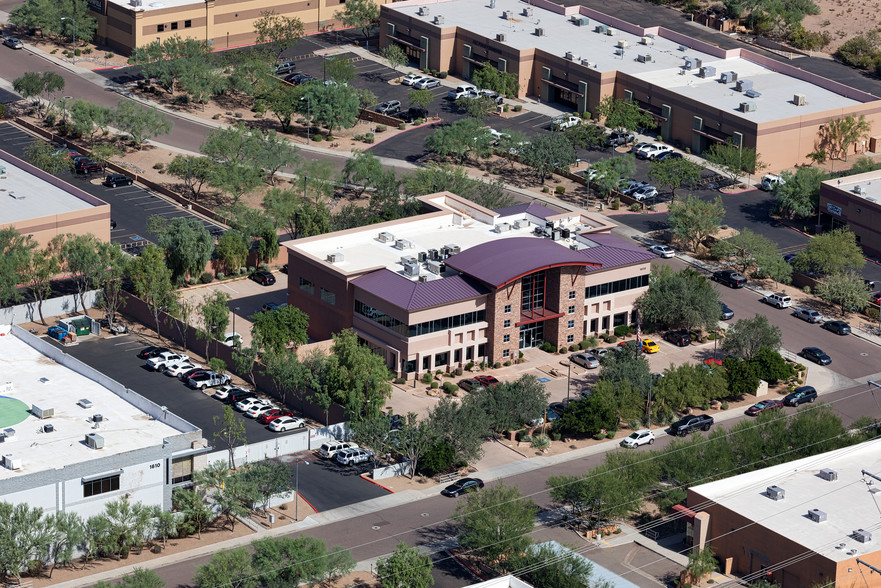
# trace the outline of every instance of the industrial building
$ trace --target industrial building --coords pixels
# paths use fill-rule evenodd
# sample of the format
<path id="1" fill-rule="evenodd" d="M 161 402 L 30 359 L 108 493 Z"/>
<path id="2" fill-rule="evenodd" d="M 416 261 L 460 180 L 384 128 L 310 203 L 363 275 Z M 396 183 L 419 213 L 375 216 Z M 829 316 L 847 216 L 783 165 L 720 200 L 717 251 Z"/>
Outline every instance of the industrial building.
<path id="1" fill-rule="evenodd" d="M 331 334 L 350 327 L 384 357 L 393 372 L 411 375 L 484 361 L 492 363 L 517 359 L 519 351 L 548 341 L 556 347 L 575 345 L 588 335 L 605 332 L 634 321 L 633 303 L 647 288 L 654 254 L 609 233 L 615 225 L 602 215 L 582 211 L 559 213 L 533 202 L 492 211 L 448 192 L 419 197 L 426 212 L 417 216 L 288 242 L 288 302 L 310 315 L 309 337 L 316 340 L 328 339 Z"/>
<path id="2" fill-rule="evenodd" d="M 517 76 L 520 96 L 538 97 L 543 102 L 555 102 L 579 112 L 592 112 L 606 96 L 632 100 L 656 119 L 661 139 L 698 155 L 715 143 L 730 141 L 739 146 L 755 149 L 773 171 L 808 162 L 807 155 L 817 149 L 818 134 L 825 123 L 844 116 L 864 114 L 876 133 L 881 134 L 881 98 L 745 49 L 724 49 L 659 26 L 643 27 L 583 6 L 563 6 L 544 0 L 525 3 L 514 0 L 408 0 L 381 6 L 380 46 L 399 43 L 421 68 L 449 72 L 467 78 L 483 63 Z M 864 152 L 869 145 L 862 142 L 848 147 L 850 153 Z"/>
<path id="3" fill-rule="evenodd" d="M 845 227 L 854 233 L 865 253 L 877 257 L 881 257 L 881 171 L 872 171 L 837 179 L 833 179 L 822 182 L 820 188 L 818 221 L 824 228 L 833 229 Z"/>

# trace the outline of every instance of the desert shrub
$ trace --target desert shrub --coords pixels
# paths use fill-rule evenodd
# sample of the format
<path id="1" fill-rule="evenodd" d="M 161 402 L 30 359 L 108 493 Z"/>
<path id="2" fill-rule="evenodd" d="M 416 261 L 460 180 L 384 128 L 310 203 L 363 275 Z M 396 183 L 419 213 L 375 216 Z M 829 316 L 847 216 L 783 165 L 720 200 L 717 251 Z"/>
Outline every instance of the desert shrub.
<path id="1" fill-rule="evenodd" d="M 402 122 L 400 124 L 399 122 L 398 129 L 401 130 L 405 130 L 406 128 L 406 124 Z"/>
<path id="2" fill-rule="evenodd" d="M 568 347 L 568 351 L 570 352 L 574 352 L 578 350 L 579 349 L 577 345 L 571 345 Z"/>
<path id="3" fill-rule="evenodd" d="M 513 106 L 513 110 L 514 112 L 518 112 L 522 111 L 523 107 L 522 105 L 518 104 Z"/>
<path id="4" fill-rule="evenodd" d="M 438 389 L 439 387 L 439 383 L 435 381 L 431 383 L 431 389 Z"/>
<path id="5" fill-rule="evenodd" d="M 560 354 L 565 354 L 567 351 L 567 347 L 563 346 L 561 346 L 558 351 L 559 351 Z"/>
<path id="6" fill-rule="evenodd" d="M 555 187 L 555 193 L 558 194 L 564 194 L 566 190 L 565 186 L 561 186 L 559 185 Z"/>
<path id="7" fill-rule="evenodd" d="M 627 336 L 631 334 L 633 330 L 631 326 L 627 325 L 620 325 L 614 328 L 614 332 L 615 336 L 619 337 L 623 337 Z"/>
<path id="8" fill-rule="evenodd" d="M 615 343 L 618 341 L 618 337 L 616 335 L 612 334 L 607 334 L 604 339 L 606 343 Z"/>
<path id="9" fill-rule="evenodd" d="M 630 205 L 629 210 L 632 212 L 640 212 L 642 209 L 642 205 L 639 203 L 634 203 Z"/>
<path id="10" fill-rule="evenodd" d="M 506 360 L 503 365 L 506 367 L 508 367 L 512 365 L 512 363 L 510 360 Z"/>
<path id="11" fill-rule="evenodd" d="M 201 274 L 200 278 L 200 282 L 204 284 L 207 284 L 212 282 L 214 278 L 214 277 L 211 273 L 206 271 Z"/>
<path id="12" fill-rule="evenodd" d="M 502 367 L 501 363 L 500 362 L 496 362 L 493 364 L 493 368 L 496 369 L 498 369 Z"/>
<path id="13" fill-rule="evenodd" d="M 324 138 L 321 134 L 316 134 L 312 136 L 312 141 L 317 142 L 321 142 L 325 139 Z"/>
<path id="14" fill-rule="evenodd" d="M 394 379 L 394 384 L 401 385 L 406 383 L 406 382 L 405 378 L 398 377 Z"/>
<path id="15" fill-rule="evenodd" d="M 434 377 L 431 373 L 427 373 L 423 375 L 421 379 L 422 383 L 426 384 L 430 384 L 434 381 Z"/>
<path id="16" fill-rule="evenodd" d="M 546 435 L 541 434 L 535 436 L 532 440 L 532 447 L 538 449 L 543 449 L 547 448 L 550 444 L 550 438 Z"/>
<path id="17" fill-rule="evenodd" d="M 384 132 L 389 128 L 385 125 L 381 124 L 377 124 L 375 128 L 375 132 L 378 133 Z"/>
<path id="18" fill-rule="evenodd" d="M 217 272 L 216 277 L 220 280 L 224 279 L 226 276 L 224 272 Z"/>
<path id="19" fill-rule="evenodd" d="M 473 361 L 470 361 L 466 364 L 465 369 L 470 371 L 474 366 L 475 365 Z"/>

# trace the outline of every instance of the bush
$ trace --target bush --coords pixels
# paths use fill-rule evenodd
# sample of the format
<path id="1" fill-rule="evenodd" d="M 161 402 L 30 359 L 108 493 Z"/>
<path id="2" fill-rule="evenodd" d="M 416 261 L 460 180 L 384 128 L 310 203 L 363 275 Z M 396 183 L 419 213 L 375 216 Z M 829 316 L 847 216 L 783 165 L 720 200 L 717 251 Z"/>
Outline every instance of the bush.
<path id="1" fill-rule="evenodd" d="M 421 118 L 419 118 L 414 120 L 413 124 L 416 126 L 422 125 L 425 121 L 425 119 Z"/>
<path id="2" fill-rule="evenodd" d="M 561 433 L 560 433 L 556 431 L 552 431 L 550 434 L 550 438 L 554 441 L 560 441 L 562 437 Z"/>
<path id="3" fill-rule="evenodd" d="M 406 383 L 406 382 L 405 378 L 397 377 L 393 380 L 394 384 L 401 385 Z"/>
<path id="4" fill-rule="evenodd" d="M 74 53 L 76 57 L 77 56 L 78 57 L 82 55 L 82 51 L 80 48 L 76 48 Z"/>
<path id="5" fill-rule="evenodd" d="M 504 367 L 510 367 L 512 364 L 513 363 L 509 360 L 508 360 L 503 363 Z"/>
<path id="6" fill-rule="evenodd" d="M 513 106 L 513 111 L 516 112 L 521 112 L 523 108 L 523 106 L 519 104 Z"/>
<path id="7" fill-rule="evenodd" d="M 437 77 L 440 79 L 446 79 L 448 76 L 448 72 L 446 71 L 440 71 L 439 73 L 438 71 Z"/>
<path id="8" fill-rule="evenodd" d="M 465 369 L 469 371 L 473 368 L 475 364 L 474 363 L 473 361 L 469 361 L 465 366 Z"/>
<path id="9" fill-rule="evenodd" d="M 722 402 L 721 407 L 722 410 L 727 410 L 729 409 L 729 405 L 728 402 Z"/>
<path id="10" fill-rule="evenodd" d="M 461 367 L 457 367 L 454 371 L 454 375 L 457 376 L 461 376 L 463 372 L 463 370 Z"/>
<path id="11" fill-rule="evenodd" d="M 578 350 L 579 349 L 577 345 L 571 345 L 568 347 L 568 351 L 570 352 L 574 352 Z"/>
<path id="12" fill-rule="evenodd" d="M 158 170 L 160 171 L 164 169 L 164 164 L 160 162 L 158 162 L 153 165 L 153 169 Z"/>
<path id="13" fill-rule="evenodd" d="M 614 431 L 608 431 L 605 436 L 608 439 L 613 439 L 615 436 L 616 432 Z"/>
<path id="14" fill-rule="evenodd" d="M 870 306 L 865 308 L 865 313 L 868 317 L 874 321 L 877 321 L 879 318 L 879 309 Z"/>
<path id="15" fill-rule="evenodd" d="M 53 55 L 57 53 L 58 51 L 57 47 L 56 49 L 54 49 L 49 53 Z"/>
<path id="16" fill-rule="evenodd" d="M 317 142 L 321 142 L 325 139 L 324 138 L 321 134 L 316 134 L 312 135 L 312 141 Z"/>
<path id="17" fill-rule="evenodd" d="M 496 362 L 493 364 L 493 368 L 496 369 L 498 369 L 502 367 L 501 363 L 500 362 Z"/>
<path id="18" fill-rule="evenodd" d="M 643 209 L 641 204 L 637 202 L 630 205 L 629 210 L 632 212 L 639 212 Z"/>
<path id="19" fill-rule="evenodd" d="M 617 197 L 611 202 L 610 207 L 613 210 L 618 210 L 620 207 L 620 198 Z"/>
<path id="20" fill-rule="evenodd" d="M 438 389 L 439 387 L 439 383 L 435 381 L 431 383 L 431 389 Z"/>
<path id="21" fill-rule="evenodd" d="M 375 128 L 375 132 L 378 133 L 384 132 L 389 128 L 385 125 L 381 124 L 377 124 Z"/>
<path id="22" fill-rule="evenodd" d="M 615 343 L 619 340 L 617 336 L 612 334 L 609 334 L 605 336 L 605 342 L 608 343 Z"/>
<path id="23" fill-rule="evenodd" d="M 106 52 L 105 55 L 105 59 L 111 59 L 116 55 L 112 52 Z"/>
<path id="24" fill-rule="evenodd" d="M 519 442 L 530 443 L 533 441 L 532 437 L 524 431 L 520 431 L 517 435 L 517 439 Z"/>
<path id="25" fill-rule="evenodd" d="M 374 133 L 366 133 L 364 136 L 363 141 L 366 143 L 370 144 L 374 143 L 375 139 L 375 137 Z"/>
<path id="26" fill-rule="evenodd" d="M 88 55 L 92 53 L 93 51 L 94 50 L 90 47 L 88 47 L 83 50 L 84 55 L 85 54 Z"/>
<path id="27" fill-rule="evenodd" d="M 216 277 L 220 280 L 224 279 L 226 276 L 224 272 L 217 272 Z"/>
<path id="28" fill-rule="evenodd" d="M 190 96 L 186 94 L 182 94 L 175 97 L 172 104 L 179 105 L 184 105 L 189 104 L 190 100 Z"/>
<path id="29" fill-rule="evenodd" d="M 543 449 L 547 448 L 550 444 L 550 438 L 546 435 L 541 434 L 535 436 L 532 440 L 532 447 L 538 449 Z"/>
<path id="30" fill-rule="evenodd" d="M 200 281 L 201 283 L 206 284 L 210 283 L 213 281 L 214 277 L 211 273 L 206 271 L 201 274 Z"/>
<path id="31" fill-rule="evenodd" d="M 455 455 L 455 449 L 444 441 L 439 441 L 430 447 L 423 457 L 418 461 L 417 473 L 427 476 L 432 477 L 439 473 L 447 471 L 451 469 L 454 463 Z"/>
<path id="32" fill-rule="evenodd" d="M 360 134 L 356 134 L 353 136 L 353 140 L 358 141 L 362 141 L 364 136 L 365 135 Z"/>
<path id="33" fill-rule="evenodd" d="M 620 325 L 614 328 L 614 335 L 617 337 L 626 337 L 632 333 L 632 327 L 628 325 Z"/>
<path id="34" fill-rule="evenodd" d="M 426 384 L 430 384 L 434 381 L 434 377 L 431 373 L 427 373 L 423 375 L 421 379 L 422 383 Z"/>
<path id="35" fill-rule="evenodd" d="M 541 350 L 549 353 L 553 353 L 555 350 L 555 346 L 551 343 L 547 341 L 544 341 L 539 347 Z"/>
<path id="36" fill-rule="evenodd" d="M 543 194 L 544 193 L 548 193 L 550 192 L 550 188 L 548 186 L 544 186 L 542 189 Z"/>
<path id="37" fill-rule="evenodd" d="M 804 293 L 810 295 L 811 293 L 811 288 L 809 285 L 805 285 L 803 289 Z"/>
<path id="38" fill-rule="evenodd" d="M 406 124 L 402 122 L 398 124 L 398 130 L 402 130 L 402 131 L 406 129 Z"/>
<path id="39" fill-rule="evenodd" d="M 561 186 L 559 185 L 555 187 L 555 193 L 558 194 L 564 194 L 566 189 L 565 186 Z"/>
<path id="40" fill-rule="evenodd" d="M 567 347 L 563 346 L 561 346 L 558 351 L 559 351 L 560 354 L 564 354 L 567 353 Z"/>
<path id="41" fill-rule="evenodd" d="M 585 350 L 597 347 L 599 342 L 598 338 L 594 335 L 592 335 L 583 339 L 579 344 L 580 349 Z"/>
<path id="42" fill-rule="evenodd" d="M 510 107 L 509 106 L 508 104 L 504 104 L 503 107 L 503 112 L 509 112 Z"/>
<path id="43" fill-rule="evenodd" d="M 216 113 L 217 114 L 212 115 L 212 119 L 214 120 L 218 120 L 220 117 L 220 115 Z"/>

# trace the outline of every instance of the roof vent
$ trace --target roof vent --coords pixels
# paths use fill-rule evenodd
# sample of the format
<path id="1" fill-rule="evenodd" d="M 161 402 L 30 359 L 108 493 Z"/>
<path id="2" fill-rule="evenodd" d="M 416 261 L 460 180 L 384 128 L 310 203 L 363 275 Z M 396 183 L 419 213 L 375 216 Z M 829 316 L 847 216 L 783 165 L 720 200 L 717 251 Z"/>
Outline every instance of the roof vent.
<path id="1" fill-rule="evenodd" d="M 585 58 L 581 58 L 581 65 L 582 65 L 589 68 L 594 67 L 596 67 L 596 64 L 592 62 Z"/>
<path id="2" fill-rule="evenodd" d="M 806 95 L 802 94 L 794 94 L 793 98 L 792 103 L 797 106 L 802 106 L 806 105 Z"/>
<path id="3" fill-rule="evenodd" d="M 134 7 L 141 7 L 142 5 L 142 0 L 130 0 L 130 5 Z"/>
<path id="4" fill-rule="evenodd" d="M 104 449 L 104 438 L 100 435 L 96 433 L 91 433 L 85 435 L 84 441 L 87 446 L 92 449 Z"/>
<path id="5" fill-rule="evenodd" d="M 440 275 L 445 271 L 446 267 L 445 263 L 439 261 L 429 260 L 426 265 L 429 272 Z"/>
<path id="6" fill-rule="evenodd" d="M 103 422 L 104 418 L 102 414 L 98 413 L 97 413 L 92 416 L 92 422 Z"/>
<path id="7" fill-rule="evenodd" d="M 581 16 L 573 16 L 572 21 L 576 26 L 585 26 L 589 25 L 590 22 L 588 18 Z"/>
<path id="8" fill-rule="evenodd" d="M 544 28 L 535 28 L 534 35 L 540 37 L 544 36 Z"/>
<path id="9" fill-rule="evenodd" d="M 434 24 L 436 25 L 440 25 L 444 24 L 444 17 L 441 15 L 436 15 L 434 18 Z"/>
<path id="10" fill-rule="evenodd" d="M 17 458 L 12 454 L 3 454 L 3 465 L 7 468 L 11 470 L 18 470 L 22 468 L 22 462 L 21 458 Z"/>
<path id="11" fill-rule="evenodd" d="M 565 54 L 565 59 L 572 61 L 578 60 L 578 57 L 571 51 L 567 51 Z"/>
<path id="12" fill-rule="evenodd" d="M 44 425 L 43 424 L 42 431 L 45 433 L 49 433 L 54 432 L 54 425 L 48 423 Z"/>
<path id="13" fill-rule="evenodd" d="M 773 485 L 766 488 L 766 495 L 773 500 L 778 501 L 783 500 L 785 496 L 785 490 L 779 486 Z"/>
<path id="14" fill-rule="evenodd" d="M 394 242 L 395 240 L 394 235 L 388 232 L 380 232 L 377 238 L 378 241 L 384 243 Z"/>
<path id="15" fill-rule="evenodd" d="M 678 48 L 679 51 L 683 52 L 687 50 L 687 47 L 684 45 L 679 45 Z"/>
<path id="16" fill-rule="evenodd" d="M 425 283 L 430 281 L 430 277 L 427 275 L 419 275 L 418 278 L 418 282 L 421 283 Z"/>
<path id="17" fill-rule="evenodd" d="M 741 112 L 752 112 L 757 110 L 757 106 L 755 102 L 741 102 L 739 108 Z"/>
<path id="18" fill-rule="evenodd" d="M 49 418 L 54 416 L 54 408 L 46 406 L 41 407 L 36 405 L 32 405 L 31 412 L 33 415 L 40 419 Z"/>
<path id="19" fill-rule="evenodd" d="M 332 253 L 327 255 L 327 261 L 331 263 L 338 263 L 344 261 L 344 255 L 341 253 Z"/>
<path id="20" fill-rule="evenodd" d="M 872 536 L 871 532 L 862 529 L 858 529 L 853 532 L 853 538 L 857 541 L 861 543 L 870 543 L 872 540 Z"/>
<path id="21" fill-rule="evenodd" d="M 716 68 L 712 66 L 702 66 L 699 71 L 699 77 L 704 78 L 713 78 L 716 73 Z"/>
<path id="22" fill-rule="evenodd" d="M 813 521 L 819 523 L 825 522 L 827 519 L 827 513 L 818 509 L 810 509 L 808 512 L 808 517 Z"/>
<path id="23" fill-rule="evenodd" d="M 496 41 L 503 42 L 507 41 L 506 40 L 506 35 L 503 33 L 500 33 L 496 34 Z"/>
<path id="24" fill-rule="evenodd" d="M 652 56 L 649 54 L 644 54 L 642 55 L 638 55 L 637 60 L 638 62 L 643 63 L 647 63 L 652 61 Z"/>
<path id="25" fill-rule="evenodd" d="M 862 186 L 860 185 L 855 185 L 853 188 L 853 192 L 857 194 L 862 194 L 863 192 L 864 191 Z"/>
<path id="26" fill-rule="evenodd" d="M 744 91 L 744 95 L 750 98 L 756 98 L 761 97 L 761 93 L 756 91 L 756 90 L 751 89 Z"/>
<path id="27" fill-rule="evenodd" d="M 427 16 L 431 13 L 430 12 L 429 8 L 426 6 L 422 6 L 418 9 L 417 14 L 421 16 Z"/>
<path id="28" fill-rule="evenodd" d="M 16 433 L 15 429 L 11 428 L 6 428 L 0 434 L 3 437 L 0 437 L 4 442 L 9 442 L 14 441 L 16 437 Z"/>
<path id="29" fill-rule="evenodd" d="M 90 409 L 93 405 L 93 404 L 90 400 L 86 399 L 80 399 L 77 403 L 80 407 L 86 409 Z"/>
<path id="30" fill-rule="evenodd" d="M 838 481 L 838 474 L 836 471 L 829 468 L 825 468 L 819 471 L 819 476 L 827 481 Z"/>
<path id="31" fill-rule="evenodd" d="M 455 244 L 446 244 L 443 249 L 447 250 L 450 256 L 455 255 L 461 252 L 461 247 Z"/>
<path id="32" fill-rule="evenodd" d="M 744 92 L 753 88 L 753 84 L 752 80 L 745 79 L 741 79 L 736 82 L 736 91 Z"/>
<path id="33" fill-rule="evenodd" d="M 418 259 L 414 256 L 408 255 L 407 256 L 403 256 L 399 259 L 402 265 L 406 265 L 408 263 L 416 263 Z"/>
<path id="34" fill-rule="evenodd" d="M 8 194 L 11 197 L 18 200 L 25 199 L 25 195 L 15 194 L 14 191 L 9 191 Z"/>

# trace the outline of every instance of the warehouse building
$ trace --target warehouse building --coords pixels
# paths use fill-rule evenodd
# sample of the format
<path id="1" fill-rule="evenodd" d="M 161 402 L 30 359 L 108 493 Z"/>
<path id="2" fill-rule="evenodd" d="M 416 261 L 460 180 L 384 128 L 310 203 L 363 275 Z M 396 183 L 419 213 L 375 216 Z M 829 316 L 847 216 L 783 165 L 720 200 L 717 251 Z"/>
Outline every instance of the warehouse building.
<path id="1" fill-rule="evenodd" d="M 400 374 L 416 374 L 483 361 L 493 363 L 516 359 L 519 351 L 549 341 L 557 348 L 578 343 L 586 336 L 634 322 L 633 303 L 646 290 L 654 254 L 610 234 L 614 225 L 604 216 L 583 211 L 558 213 L 534 202 L 492 211 L 448 192 L 420 197 L 426 213 L 407 218 L 288 242 L 288 302 L 310 315 L 309 337 L 316 340 L 328 339 L 331 334 L 350 327 L 386 359 L 390 368 Z"/>
<path id="2" fill-rule="evenodd" d="M 881 133 L 881 99 L 871 94 L 744 49 L 723 49 L 662 27 L 642 27 L 582 6 L 561 6 L 545 0 L 535 0 L 527 5 L 517 0 L 490 0 L 482 3 L 469 0 L 409 0 L 381 6 L 380 46 L 399 43 L 420 67 L 449 72 L 468 78 L 482 63 L 517 76 L 520 96 L 538 97 L 543 102 L 555 102 L 579 112 L 592 112 L 606 96 L 632 100 L 656 118 L 662 140 L 699 154 L 715 143 L 728 141 L 756 150 L 773 171 L 808 162 L 807 155 L 817 149 L 818 135 L 826 122 L 843 116 L 864 114 L 876 133 Z M 869 145 L 861 143 L 848 146 L 851 153 L 864 152 Z"/>
<path id="3" fill-rule="evenodd" d="M 854 235 L 866 254 L 881 258 L 881 171 L 872 171 L 843 178 L 828 180 L 821 183 L 819 202 L 820 212 L 818 220 L 825 229 L 832 229 L 847 227 Z"/>

